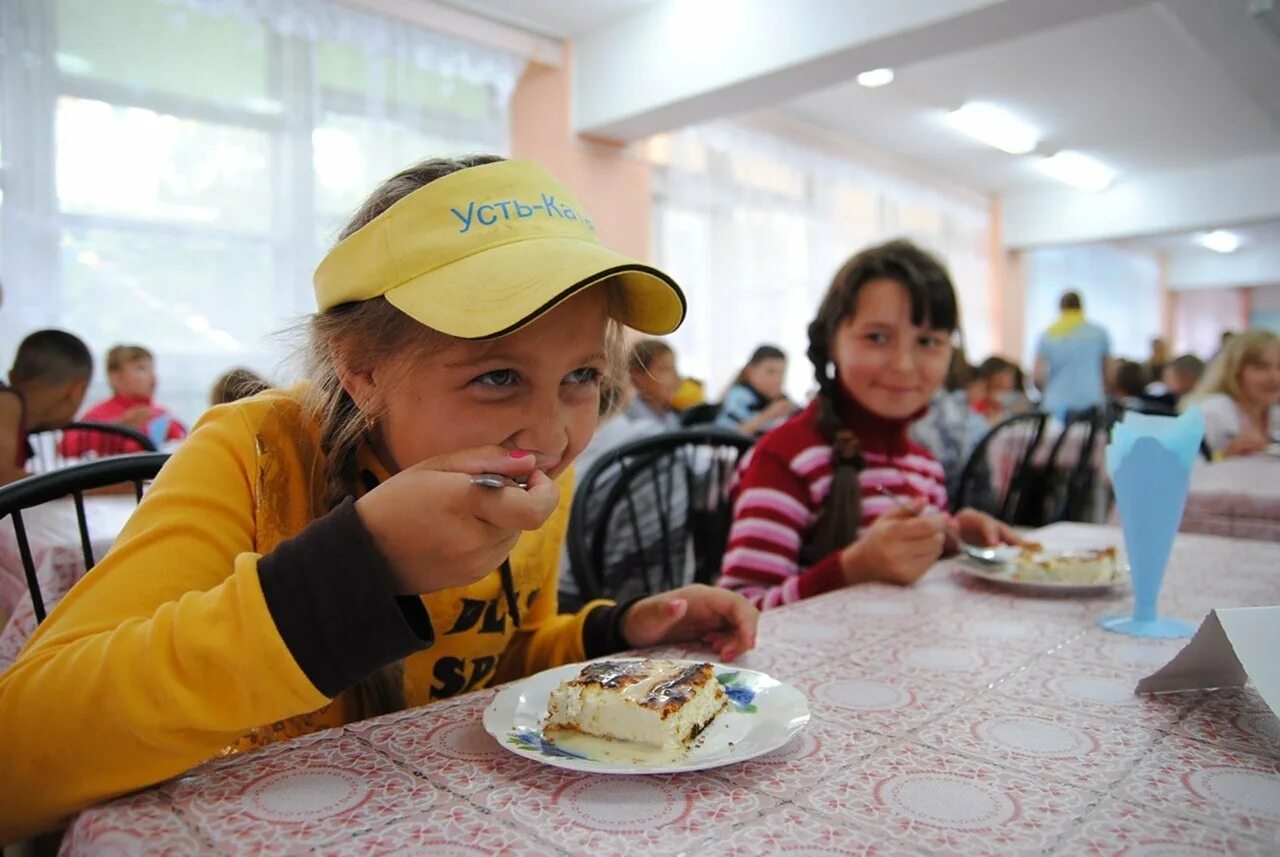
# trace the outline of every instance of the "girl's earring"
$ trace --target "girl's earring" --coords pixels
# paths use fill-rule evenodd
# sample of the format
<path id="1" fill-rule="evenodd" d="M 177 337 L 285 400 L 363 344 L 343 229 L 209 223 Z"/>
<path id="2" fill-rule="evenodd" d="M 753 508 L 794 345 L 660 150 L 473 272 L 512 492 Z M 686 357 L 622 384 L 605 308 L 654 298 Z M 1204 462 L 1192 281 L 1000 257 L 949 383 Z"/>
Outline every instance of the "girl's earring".
<path id="1" fill-rule="evenodd" d="M 365 434 L 372 433 L 372 432 L 376 425 L 376 419 L 371 413 L 365 412 L 363 415 Z"/>

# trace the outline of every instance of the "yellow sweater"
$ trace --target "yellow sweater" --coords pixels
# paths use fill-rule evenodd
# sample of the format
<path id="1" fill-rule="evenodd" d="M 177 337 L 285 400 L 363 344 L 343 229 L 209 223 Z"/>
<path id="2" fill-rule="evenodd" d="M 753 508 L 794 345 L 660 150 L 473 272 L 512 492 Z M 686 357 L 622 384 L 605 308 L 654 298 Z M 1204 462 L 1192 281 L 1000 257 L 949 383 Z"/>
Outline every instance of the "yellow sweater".
<path id="1" fill-rule="evenodd" d="M 108 555 L 66 597 L 34 634 L 17 662 L 0 677 L 0 843 L 48 829 L 83 807 L 172 777 L 227 749 L 235 750 L 344 723 L 358 717 L 349 692 L 338 692 L 371 670 L 403 657 L 405 703 L 414 706 L 584 658 L 584 625 L 598 626 L 610 603 L 596 601 L 576 615 L 557 616 L 557 566 L 571 492 L 571 477 L 562 477 L 560 506 L 541 530 L 523 535 L 509 561 L 515 590 L 509 594 L 498 570 L 468 587 L 440 591 L 418 599 L 396 599 L 378 568 L 380 560 L 349 505 L 327 516 L 318 503 L 324 480 L 316 426 L 305 421 L 296 392 L 273 392 L 210 411 L 162 471 Z M 316 685 L 316 675 L 331 672 L 316 652 L 338 661 L 365 658 L 368 638 L 384 638 L 381 661 L 349 664 L 320 683 L 342 682 L 327 693 Z M 370 563 L 319 573 L 320 559 L 352 550 Z M 365 455 L 363 482 L 386 478 Z"/>

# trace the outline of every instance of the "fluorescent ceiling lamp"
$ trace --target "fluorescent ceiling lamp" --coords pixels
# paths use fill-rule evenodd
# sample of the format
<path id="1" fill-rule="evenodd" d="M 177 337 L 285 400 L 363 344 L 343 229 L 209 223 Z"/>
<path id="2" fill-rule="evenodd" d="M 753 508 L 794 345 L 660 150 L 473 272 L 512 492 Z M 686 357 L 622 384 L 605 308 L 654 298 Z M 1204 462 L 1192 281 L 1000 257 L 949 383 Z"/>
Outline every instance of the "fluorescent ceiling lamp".
<path id="1" fill-rule="evenodd" d="M 1240 242 L 1239 236 L 1229 231 L 1223 230 L 1214 230 L 1198 236 L 1196 240 L 1204 247 L 1219 253 L 1230 253 L 1238 249 Z"/>
<path id="2" fill-rule="evenodd" d="M 889 68 L 879 68 L 863 72 L 857 75 L 856 80 L 859 85 L 868 88 L 877 88 L 888 84 L 893 81 L 895 76 L 893 70 Z"/>
<path id="3" fill-rule="evenodd" d="M 970 102 L 947 114 L 946 121 L 952 128 L 977 140 L 1011 154 L 1025 154 L 1033 151 L 1038 142 L 1038 131 L 994 105 L 980 102 Z"/>
<path id="4" fill-rule="evenodd" d="M 1093 158 L 1075 151 L 1063 150 L 1052 156 L 1039 159 L 1036 164 L 1037 168 L 1046 174 L 1073 187 L 1088 191 L 1101 191 L 1110 185 L 1114 177 L 1113 171 Z"/>

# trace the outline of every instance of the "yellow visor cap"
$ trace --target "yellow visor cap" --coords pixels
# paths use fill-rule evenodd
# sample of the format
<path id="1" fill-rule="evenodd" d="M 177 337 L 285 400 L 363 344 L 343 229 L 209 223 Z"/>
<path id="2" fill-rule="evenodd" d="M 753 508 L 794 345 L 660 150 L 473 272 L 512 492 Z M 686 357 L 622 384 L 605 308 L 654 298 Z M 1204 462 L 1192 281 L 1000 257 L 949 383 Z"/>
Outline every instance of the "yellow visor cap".
<path id="1" fill-rule="evenodd" d="M 687 303 L 678 285 L 665 273 L 604 248 L 580 202 L 540 166 L 524 161 L 504 161 L 468 168 L 443 176 L 402 198 L 377 217 L 335 246 L 317 267 L 313 281 L 319 310 L 383 296 L 394 306 L 430 328 L 461 339 L 487 339 L 513 332 L 579 291 L 607 280 L 619 283 L 621 300 L 612 315 L 619 321 L 651 336 L 671 333 L 683 322 Z"/>

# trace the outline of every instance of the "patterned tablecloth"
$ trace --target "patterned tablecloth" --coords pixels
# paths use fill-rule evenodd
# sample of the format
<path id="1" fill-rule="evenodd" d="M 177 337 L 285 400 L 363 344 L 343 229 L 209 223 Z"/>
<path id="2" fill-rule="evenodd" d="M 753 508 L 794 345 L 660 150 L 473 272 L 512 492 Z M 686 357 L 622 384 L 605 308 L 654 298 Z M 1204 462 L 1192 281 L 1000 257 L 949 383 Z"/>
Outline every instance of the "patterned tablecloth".
<path id="1" fill-rule="evenodd" d="M 1127 607 L 1126 597 L 1080 600 L 1017 597 L 980 585 L 944 562 L 911 590 L 872 585 L 841 591 L 765 614 L 757 648 L 742 663 L 798 685 L 809 699 L 814 719 L 790 745 L 759 759 L 691 775 L 614 777 L 567 772 L 511 754 L 482 730 L 481 717 L 493 690 L 311 736 L 240 758 L 217 760 L 182 778 L 81 814 L 64 841 L 64 853 L 441 854 L 720 854 L 1117 853 L 1280 854 L 1280 724 L 1251 689 L 1150 698 L 1133 695 L 1134 682 L 1166 662 L 1183 643 L 1139 640 L 1103 632 L 1094 625 L 1098 615 Z M 1164 612 L 1197 621 L 1211 608 L 1280 603 L 1280 545 L 1183 534 L 1178 541 L 1162 601 Z M 1060 524 L 1041 532 L 1043 542 L 1064 546 L 1115 543 L 1118 530 Z"/>
<path id="2" fill-rule="evenodd" d="M 1271 454 L 1228 459 L 1211 464 L 1200 463 L 1193 472 L 1186 509 L 1181 527 L 1182 531 L 1280 542 L 1280 458 Z"/>

